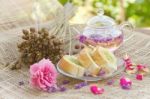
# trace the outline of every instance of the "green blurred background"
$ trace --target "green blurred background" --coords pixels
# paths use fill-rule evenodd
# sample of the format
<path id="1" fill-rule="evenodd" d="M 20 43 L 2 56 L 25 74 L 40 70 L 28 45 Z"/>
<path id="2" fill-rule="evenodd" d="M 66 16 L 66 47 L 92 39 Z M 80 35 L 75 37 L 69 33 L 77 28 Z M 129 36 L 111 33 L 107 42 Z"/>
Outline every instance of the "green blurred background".
<path id="1" fill-rule="evenodd" d="M 99 8 L 103 8 L 105 12 L 105 15 L 107 15 L 113 18 L 119 23 L 126 21 L 128 21 L 135 25 L 137 27 L 149 27 L 150 25 L 150 0 L 69 0 L 71 2 L 75 5 L 79 7 L 78 12 L 77 10 L 77 15 L 73 21 L 83 21 L 80 23 L 82 23 L 86 22 L 89 18 L 95 15 L 96 15 L 97 12 Z M 68 2 L 68 0 L 63 0 L 59 0 L 60 3 L 64 5 L 64 4 Z"/>

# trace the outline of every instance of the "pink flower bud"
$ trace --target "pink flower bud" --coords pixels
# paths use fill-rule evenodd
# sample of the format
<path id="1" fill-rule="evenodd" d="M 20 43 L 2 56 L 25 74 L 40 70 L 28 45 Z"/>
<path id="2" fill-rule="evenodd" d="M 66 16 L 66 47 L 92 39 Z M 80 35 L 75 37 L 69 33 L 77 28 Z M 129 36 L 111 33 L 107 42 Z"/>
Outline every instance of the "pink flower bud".
<path id="1" fill-rule="evenodd" d="M 143 75 L 141 74 L 137 74 L 136 77 L 137 80 L 143 80 Z"/>
<path id="2" fill-rule="evenodd" d="M 123 77 L 121 77 L 120 80 L 120 86 L 124 89 L 131 89 L 132 83 L 132 82 L 129 78 Z"/>

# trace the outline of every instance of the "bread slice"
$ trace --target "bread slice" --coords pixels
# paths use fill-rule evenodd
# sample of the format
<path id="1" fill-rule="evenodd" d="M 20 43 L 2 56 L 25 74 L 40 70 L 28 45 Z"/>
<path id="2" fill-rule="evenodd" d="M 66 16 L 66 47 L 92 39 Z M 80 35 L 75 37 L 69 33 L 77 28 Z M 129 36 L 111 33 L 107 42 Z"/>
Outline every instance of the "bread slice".
<path id="1" fill-rule="evenodd" d="M 108 49 L 101 47 L 96 47 L 93 52 L 92 55 L 93 60 L 97 63 L 95 64 L 97 64 L 105 70 L 107 71 L 105 72 L 109 72 L 112 71 L 117 70 L 117 60 L 113 53 L 108 50 Z"/>
<path id="2" fill-rule="evenodd" d="M 62 56 L 64 57 L 60 60 L 59 65 L 61 69 L 65 72 L 75 76 L 78 77 L 82 77 L 84 74 L 85 70 L 81 65 L 75 56 L 65 55 L 66 56 Z"/>
<path id="3" fill-rule="evenodd" d="M 91 56 L 92 49 L 91 49 L 87 47 L 86 47 L 82 50 L 81 51 L 78 55 L 77 58 L 82 65 L 86 70 L 86 72 L 87 72 L 92 75 L 97 75 L 99 72 L 100 68 L 93 60 Z"/>

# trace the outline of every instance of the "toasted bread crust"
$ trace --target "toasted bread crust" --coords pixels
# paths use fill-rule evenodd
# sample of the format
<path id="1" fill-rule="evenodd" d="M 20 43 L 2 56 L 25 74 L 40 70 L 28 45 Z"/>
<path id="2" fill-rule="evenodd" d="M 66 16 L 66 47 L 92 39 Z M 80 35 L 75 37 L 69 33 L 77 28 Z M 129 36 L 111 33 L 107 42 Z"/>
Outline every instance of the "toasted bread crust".
<path id="1" fill-rule="evenodd" d="M 91 51 L 89 48 L 85 48 L 79 53 L 78 58 L 79 62 L 93 75 L 97 75 L 100 69 L 100 68 L 93 60 L 90 54 L 90 50 Z"/>

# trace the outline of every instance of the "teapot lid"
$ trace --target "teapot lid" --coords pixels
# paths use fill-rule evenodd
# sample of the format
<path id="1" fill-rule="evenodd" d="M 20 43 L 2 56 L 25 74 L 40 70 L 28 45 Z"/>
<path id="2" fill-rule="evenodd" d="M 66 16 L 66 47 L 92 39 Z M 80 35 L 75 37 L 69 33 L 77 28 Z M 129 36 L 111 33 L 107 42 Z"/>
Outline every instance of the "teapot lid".
<path id="1" fill-rule="evenodd" d="M 105 10 L 101 9 L 98 11 L 98 15 L 93 17 L 90 19 L 89 20 L 87 23 L 88 26 L 95 28 L 99 28 L 112 26 L 116 24 L 114 20 L 112 18 L 105 15 L 104 16 L 104 11 Z"/>

